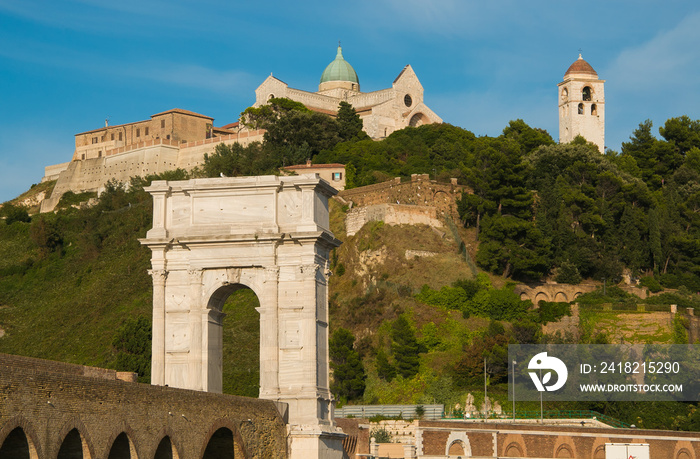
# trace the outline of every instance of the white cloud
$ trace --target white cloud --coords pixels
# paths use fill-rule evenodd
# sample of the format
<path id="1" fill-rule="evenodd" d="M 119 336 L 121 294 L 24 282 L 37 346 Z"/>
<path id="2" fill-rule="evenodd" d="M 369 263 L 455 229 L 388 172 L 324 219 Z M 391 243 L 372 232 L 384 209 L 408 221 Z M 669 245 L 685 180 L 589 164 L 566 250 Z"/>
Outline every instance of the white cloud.
<path id="1" fill-rule="evenodd" d="M 640 46 L 622 51 L 609 69 L 605 72 L 609 79 L 614 79 L 623 83 L 622 88 L 630 92 L 654 90 L 664 86 L 679 85 L 683 87 L 691 88 L 695 86 L 698 73 L 700 69 L 700 48 L 696 46 L 700 39 L 700 12 L 686 16 L 674 29 L 660 33 L 656 37 Z"/>
<path id="2" fill-rule="evenodd" d="M 176 63 L 163 60 L 131 61 L 126 62 L 90 52 L 85 52 L 48 43 L 25 42 L 18 46 L 4 46 L 0 38 L 0 55 L 10 59 L 58 69 L 64 69 L 80 75 L 95 75 L 107 81 L 116 79 L 145 80 L 185 88 L 193 88 L 218 93 L 246 95 L 250 92 L 250 86 L 253 82 L 253 76 L 247 72 L 234 69 L 208 67 L 194 63 Z"/>

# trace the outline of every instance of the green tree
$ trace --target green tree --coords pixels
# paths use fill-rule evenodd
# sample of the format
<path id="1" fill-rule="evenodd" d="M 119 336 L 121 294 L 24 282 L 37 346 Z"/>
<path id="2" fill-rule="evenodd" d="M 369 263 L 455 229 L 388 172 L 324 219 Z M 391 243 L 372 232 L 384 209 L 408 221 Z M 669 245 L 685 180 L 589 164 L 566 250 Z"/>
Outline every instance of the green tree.
<path id="1" fill-rule="evenodd" d="M 673 146 L 677 154 L 665 159 L 675 161 L 671 164 L 667 165 L 674 170 L 680 167 L 682 160 L 692 148 L 700 148 L 700 120 L 693 120 L 684 114 L 683 116 L 669 119 L 665 122 L 664 126 L 659 128 L 659 132 L 662 137 Z"/>
<path id="2" fill-rule="evenodd" d="M 5 217 L 5 223 L 9 225 L 15 222 L 24 222 L 22 223 L 30 222 L 31 220 L 26 207 L 21 205 L 16 205 L 10 202 L 6 202 L 0 209 L 0 216 Z"/>
<path id="3" fill-rule="evenodd" d="M 485 269 L 506 277 L 538 279 L 549 271 L 550 263 L 550 241 L 533 222 L 512 216 L 493 215 L 485 218 L 483 224 L 482 242 L 479 247 L 476 259 L 477 263 Z"/>
<path id="4" fill-rule="evenodd" d="M 61 252 L 63 247 L 63 235 L 58 225 L 56 216 L 46 215 L 42 215 L 33 221 L 30 227 L 30 235 L 32 239 L 37 245 L 43 256 L 45 256 L 52 252 Z"/>
<path id="5" fill-rule="evenodd" d="M 361 140 L 369 139 L 369 137 L 363 130 L 363 123 L 361 119 L 357 114 L 353 106 L 345 101 L 340 101 L 336 119 L 339 126 L 339 135 L 342 141 Z"/>
<path id="6" fill-rule="evenodd" d="M 403 314 L 396 319 L 392 325 L 391 333 L 392 343 L 392 351 L 397 373 L 404 378 L 410 378 L 416 375 L 419 370 L 420 359 L 419 354 L 421 349 L 417 340 L 415 332 L 408 320 Z"/>
<path id="7" fill-rule="evenodd" d="M 151 323 L 148 317 L 142 316 L 135 318 L 128 318 L 116 331 L 112 341 L 112 345 L 116 353 L 115 359 L 112 365 L 115 369 L 122 371 L 129 371 L 137 373 L 139 381 L 147 383 L 150 382 L 151 352 Z"/>
<path id="8" fill-rule="evenodd" d="M 521 146 L 523 154 L 528 154 L 543 145 L 555 145 L 554 141 L 547 131 L 537 128 L 532 128 L 521 119 L 517 119 L 509 122 L 508 126 L 503 130 L 503 136 L 506 138 L 513 139 Z"/>
<path id="9" fill-rule="evenodd" d="M 271 98 L 266 105 L 258 107 L 249 107 L 241 113 L 241 122 L 247 127 L 254 129 L 267 129 L 277 121 L 281 117 L 293 112 L 312 113 L 309 109 L 300 102 L 285 98 Z"/>
<path id="10" fill-rule="evenodd" d="M 386 353 L 383 349 L 379 349 L 377 353 L 376 360 L 376 367 L 379 377 L 387 382 L 391 382 L 396 376 L 396 369 L 389 361 L 388 357 Z"/>
<path id="11" fill-rule="evenodd" d="M 364 393 L 366 376 L 365 371 L 358 353 L 354 348 L 355 339 L 351 332 L 343 328 L 339 328 L 332 335 L 329 341 L 329 347 L 330 365 L 333 372 L 333 381 L 331 385 L 331 389 L 335 396 L 340 399 L 353 400 L 361 397 Z"/>

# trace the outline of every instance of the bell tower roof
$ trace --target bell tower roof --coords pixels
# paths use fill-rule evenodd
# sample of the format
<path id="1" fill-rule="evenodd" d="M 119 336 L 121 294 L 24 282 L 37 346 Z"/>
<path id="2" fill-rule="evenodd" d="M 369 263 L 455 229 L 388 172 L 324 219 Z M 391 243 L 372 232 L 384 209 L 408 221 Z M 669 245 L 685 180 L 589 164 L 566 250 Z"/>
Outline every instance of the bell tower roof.
<path id="1" fill-rule="evenodd" d="M 598 74 L 592 67 L 589 63 L 582 58 L 580 53 L 578 58 L 568 69 L 564 75 L 564 80 L 568 77 L 589 77 L 598 78 Z"/>

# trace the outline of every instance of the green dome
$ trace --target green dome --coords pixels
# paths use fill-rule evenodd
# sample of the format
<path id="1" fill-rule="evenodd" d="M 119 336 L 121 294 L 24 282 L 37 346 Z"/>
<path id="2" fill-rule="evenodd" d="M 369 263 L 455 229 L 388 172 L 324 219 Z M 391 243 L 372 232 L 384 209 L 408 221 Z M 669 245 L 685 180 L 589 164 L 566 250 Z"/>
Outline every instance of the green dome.
<path id="1" fill-rule="evenodd" d="M 351 65 L 346 61 L 344 59 L 342 53 L 342 48 L 338 46 L 336 58 L 328 65 L 321 76 L 320 83 L 335 81 L 345 81 L 359 84 L 359 80 L 355 71 Z"/>

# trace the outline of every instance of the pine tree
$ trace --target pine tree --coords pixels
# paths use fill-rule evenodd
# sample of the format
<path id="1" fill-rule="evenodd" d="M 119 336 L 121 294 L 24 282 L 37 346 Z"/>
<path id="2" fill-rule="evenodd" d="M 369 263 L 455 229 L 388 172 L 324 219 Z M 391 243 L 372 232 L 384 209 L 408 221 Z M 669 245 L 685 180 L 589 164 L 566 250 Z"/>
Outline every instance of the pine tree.
<path id="1" fill-rule="evenodd" d="M 419 370 L 419 357 L 420 347 L 413 329 L 405 316 L 401 315 L 393 324 L 391 334 L 392 342 L 392 350 L 397 373 L 405 378 L 410 378 L 416 375 Z"/>
<path id="2" fill-rule="evenodd" d="M 366 375 L 359 354 L 354 348 L 354 343 L 355 339 L 351 332 L 342 327 L 334 332 L 329 341 L 329 354 L 331 361 L 331 367 L 333 371 L 333 381 L 331 385 L 331 390 L 336 397 L 348 400 L 360 398 L 364 392 Z"/>

